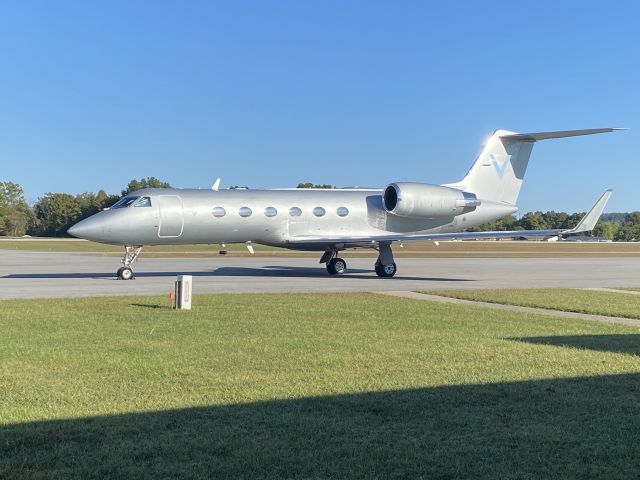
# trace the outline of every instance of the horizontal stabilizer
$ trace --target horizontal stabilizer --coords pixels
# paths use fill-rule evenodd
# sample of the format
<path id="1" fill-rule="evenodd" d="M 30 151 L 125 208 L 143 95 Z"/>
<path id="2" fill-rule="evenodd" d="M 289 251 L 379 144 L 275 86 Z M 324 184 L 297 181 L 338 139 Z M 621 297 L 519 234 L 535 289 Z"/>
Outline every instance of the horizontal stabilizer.
<path id="1" fill-rule="evenodd" d="M 538 141 L 543 140 L 611 132 L 621 129 L 613 128 L 588 129 L 540 132 L 534 133 L 518 133 L 513 131 L 498 129 L 487 139 L 480 154 L 464 178 L 459 182 L 443 185 L 473 193 L 480 199 L 512 205 L 516 205 L 523 181 L 534 145 Z"/>
<path id="2" fill-rule="evenodd" d="M 533 142 L 541 140 L 567 137 L 588 135 L 612 132 L 618 130 L 625 130 L 622 128 L 601 128 L 597 129 L 590 129 L 574 130 L 560 131 L 544 132 L 532 133 L 512 134 L 500 135 L 500 138 L 505 139 L 514 140 L 529 141 Z"/>

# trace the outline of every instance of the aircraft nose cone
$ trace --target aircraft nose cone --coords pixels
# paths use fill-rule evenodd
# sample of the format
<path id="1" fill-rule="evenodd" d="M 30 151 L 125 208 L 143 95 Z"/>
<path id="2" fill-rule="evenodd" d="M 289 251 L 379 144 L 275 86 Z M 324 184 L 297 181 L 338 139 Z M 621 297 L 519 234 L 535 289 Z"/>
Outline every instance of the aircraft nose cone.
<path id="1" fill-rule="evenodd" d="M 92 217 L 90 217 L 79 222 L 74 225 L 68 229 L 67 233 L 75 237 L 85 239 L 93 239 L 97 237 L 101 231 L 100 220 Z"/>
<path id="2" fill-rule="evenodd" d="M 91 227 L 86 224 L 86 220 L 83 220 L 70 227 L 67 231 L 68 234 L 78 238 L 84 238 L 86 232 L 91 230 Z"/>
<path id="3" fill-rule="evenodd" d="M 67 234 L 68 234 L 75 237 L 79 237 L 80 235 L 78 231 L 78 229 L 79 231 L 77 223 L 67 230 Z"/>

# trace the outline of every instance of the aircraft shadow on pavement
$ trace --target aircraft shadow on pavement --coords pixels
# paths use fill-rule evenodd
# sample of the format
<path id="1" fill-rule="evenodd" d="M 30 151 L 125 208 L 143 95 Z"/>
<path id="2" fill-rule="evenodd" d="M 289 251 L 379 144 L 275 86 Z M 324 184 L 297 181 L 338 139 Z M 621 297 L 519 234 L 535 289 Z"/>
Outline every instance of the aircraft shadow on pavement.
<path id="1" fill-rule="evenodd" d="M 476 281 L 472 279 L 437 277 L 425 277 L 397 275 L 392 279 L 381 279 L 372 271 L 364 269 L 350 269 L 343 275 L 330 276 L 324 268 L 285 266 L 265 266 L 259 268 L 237 267 L 223 267 L 210 271 L 175 271 L 135 272 L 135 276 L 139 278 L 168 277 L 174 277 L 178 275 L 191 275 L 195 277 L 273 277 L 296 278 L 332 278 L 336 280 L 345 279 L 363 279 L 388 281 L 401 280 L 425 281 L 467 282 Z M 11 274 L 0 277 L 8 279 L 116 279 L 114 272 L 70 272 L 68 273 L 37 273 Z"/>
<path id="2" fill-rule="evenodd" d="M 546 336 L 536 337 L 508 338 L 511 340 L 541 345 L 548 345 L 601 351 L 605 352 L 622 353 L 636 355 L 640 355 L 640 334 L 614 334 L 612 335 L 586 335 L 564 336 Z"/>
<path id="3" fill-rule="evenodd" d="M 35 421 L 0 426 L 0 478 L 241 478 L 245 479 L 308 478 L 451 478 L 479 479 L 512 478 L 636 478 L 640 470 L 639 373 L 629 374 L 423 388 L 349 394 L 215 406 L 48 421 Z"/>
<path id="4" fill-rule="evenodd" d="M 380 279 L 372 270 L 366 269 L 348 269 L 346 273 L 342 275 L 331 276 L 327 273 L 325 268 L 297 267 L 292 266 L 267 266 L 259 268 L 239 267 L 222 267 L 215 270 L 214 274 L 222 276 L 253 276 L 257 277 L 261 276 L 270 277 L 311 277 L 341 279 L 363 279 L 393 281 L 392 279 Z M 393 279 L 412 280 L 437 281 L 472 281 L 474 280 L 447 278 L 438 278 L 407 276 L 398 273 Z"/>

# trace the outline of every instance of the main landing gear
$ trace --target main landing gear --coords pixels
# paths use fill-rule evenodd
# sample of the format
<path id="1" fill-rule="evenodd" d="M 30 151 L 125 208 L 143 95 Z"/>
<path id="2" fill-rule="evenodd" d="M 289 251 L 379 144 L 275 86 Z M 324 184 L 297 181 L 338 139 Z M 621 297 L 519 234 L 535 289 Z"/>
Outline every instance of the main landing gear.
<path id="1" fill-rule="evenodd" d="M 340 275 L 344 273 L 347 269 L 347 265 L 345 260 L 341 258 L 336 257 L 327 262 L 326 267 L 328 272 L 333 275 Z"/>
<path id="2" fill-rule="evenodd" d="M 378 258 L 374 266 L 374 270 L 379 277 L 386 278 L 391 278 L 396 274 L 397 268 L 391 248 L 390 243 L 381 243 L 378 248 L 379 254 Z M 346 272 L 347 266 L 346 261 L 338 256 L 338 250 L 327 250 L 320 259 L 320 263 L 325 263 L 328 273 L 332 275 L 340 275 Z"/>
<path id="3" fill-rule="evenodd" d="M 380 277 L 386 278 L 390 278 L 394 276 L 397 270 L 397 267 L 395 263 L 388 264 L 383 266 L 378 260 L 375 265 L 375 270 L 376 274 Z"/>
<path id="4" fill-rule="evenodd" d="M 328 273 L 332 275 L 340 275 L 346 272 L 347 266 L 346 262 L 344 259 L 337 257 L 338 251 L 336 250 L 327 250 L 320 259 L 320 263 L 325 263 Z"/>
<path id="5" fill-rule="evenodd" d="M 130 246 L 126 245 L 125 248 L 125 254 L 122 260 L 123 267 L 119 268 L 116 275 L 118 279 L 123 280 L 131 280 L 135 278 L 131 265 L 138 257 L 143 247 L 141 246 Z"/>
<path id="6" fill-rule="evenodd" d="M 375 271 L 378 276 L 384 278 L 389 278 L 393 277 L 396 273 L 397 269 L 396 263 L 394 262 L 393 253 L 391 248 L 390 243 L 380 243 L 378 251 L 379 251 L 379 255 L 374 267 L 375 267 Z"/>

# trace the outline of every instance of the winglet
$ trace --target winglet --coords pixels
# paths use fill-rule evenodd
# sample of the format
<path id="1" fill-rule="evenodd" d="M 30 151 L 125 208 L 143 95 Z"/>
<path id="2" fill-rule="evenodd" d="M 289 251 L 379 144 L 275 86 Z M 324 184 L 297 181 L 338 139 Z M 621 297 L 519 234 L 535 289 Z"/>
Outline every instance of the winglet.
<path id="1" fill-rule="evenodd" d="M 562 236 L 568 236 L 580 233 L 592 231 L 595 227 L 612 193 L 612 189 L 607 189 L 595 204 L 573 229 L 562 232 Z"/>
<path id="2" fill-rule="evenodd" d="M 220 185 L 221 179 L 222 178 L 218 177 L 213 184 L 211 188 L 214 191 L 218 191 Z"/>

